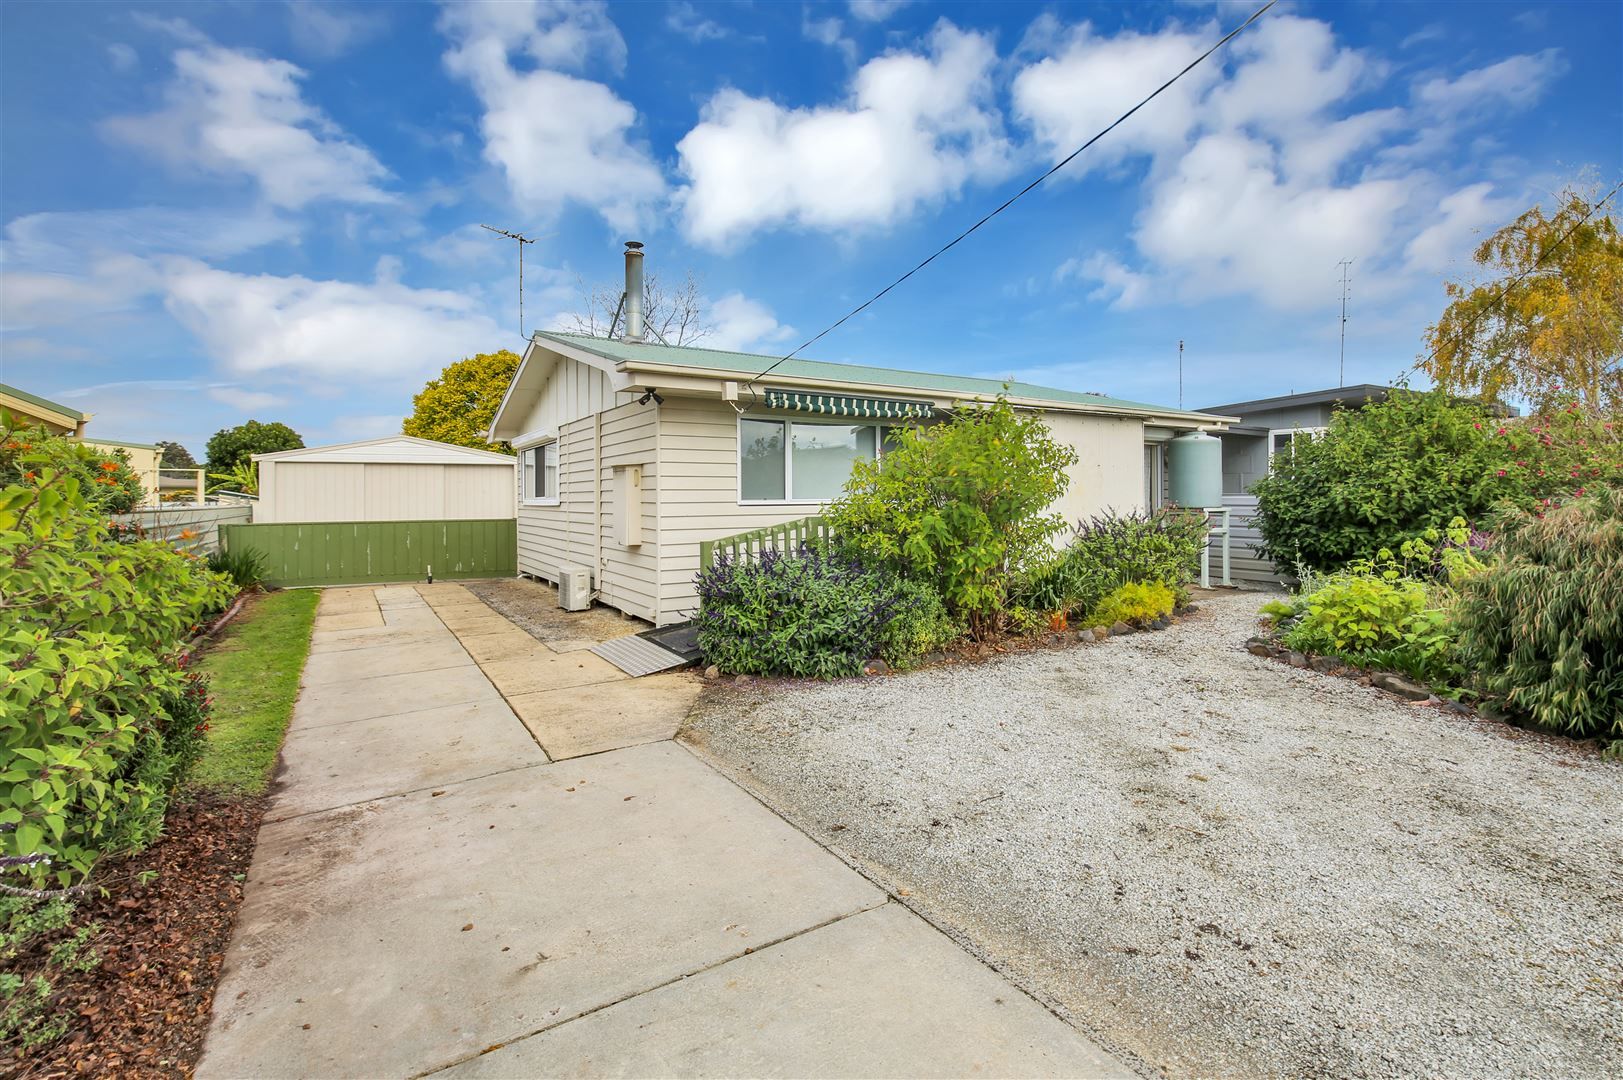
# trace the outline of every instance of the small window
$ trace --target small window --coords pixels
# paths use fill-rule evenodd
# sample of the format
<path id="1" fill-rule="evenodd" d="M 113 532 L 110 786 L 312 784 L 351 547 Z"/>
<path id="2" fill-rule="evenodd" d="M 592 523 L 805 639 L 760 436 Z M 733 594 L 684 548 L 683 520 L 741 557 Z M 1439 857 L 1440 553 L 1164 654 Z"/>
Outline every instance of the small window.
<path id="1" fill-rule="evenodd" d="M 1324 432 L 1327 428 L 1319 427 L 1310 428 L 1276 429 L 1270 432 L 1269 449 L 1270 461 L 1276 454 L 1292 454 L 1297 439 L 1309 439 Z"/>
<path id="2" fill-rule="evenodd" d="M 523 477 L 525 502 L 558 502 L 557 482 L 557 443 L 551 442 L 526 449 L 520 454 Z"/>
<path id="3" fill-rule="evenodd" d="M 742 499 L 748 501 L 782 501 L 785 497 L 785 421 L 744 419 L 740 423 L 740 491 Z"/>

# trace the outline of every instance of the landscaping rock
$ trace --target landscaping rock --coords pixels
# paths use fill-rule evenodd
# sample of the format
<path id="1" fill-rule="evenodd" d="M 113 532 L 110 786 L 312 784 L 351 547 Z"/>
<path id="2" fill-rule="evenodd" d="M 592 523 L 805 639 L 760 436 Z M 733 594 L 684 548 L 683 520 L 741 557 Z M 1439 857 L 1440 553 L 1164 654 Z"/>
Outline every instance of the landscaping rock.
<path id="1" fill-rule="evenodd" d="M 1340 666 L 1334 658 L 1325 656 L 1317 656 L 1312 658 L 1310 665 L 1313 670 L 1322 673 L 1329 673 Z"/>
<path id="2" fill-rule="evenodd" d="M 1109 627 L 1108 632 L 1109 636 L 1121 636 L 1131 634 L 1135 632 L 1135 628 L 1125 622 L 1119 621 Z"/>
<path id="3" fill-rule="evenodd" d="M 1171 624 L 1171 620 L 1165 617 L 1161 617 L 1151 621 L 1150 628 L 1156 630 L 1166 630 Z"/>
<path id="4" fill-rule="evenodd" d="M 1274 653 L 1274 648 L 1271 643 L 1261 638 L 1253 637 L 1246 642 L 1245 648 L 1250 654 L 1260 657 L 1271 657 Z"/>
<path id="5" fill-rule="evenodd" d="M 1076 640 L 1080 643 L 1093 643 L 1096 639 L 1095 631 L 1091 629 L 1083 629 L 1076 632 Z"/>
<path id="6" fill-rule="evenodd" d="M 1410 700 L 1421 701 L 1431 696 L 1428 690 L 1394 673 L 1382 672 L 1371 676 L 1371 683 L 1376 687 Z"/>
<path id="7" fill-rule="evenodd" d="M 740 674 L 735 677 L 734 681 L 736 685 L 747 685 L 753 682 L 752 676 L 745 674 Z"/>
<path id="8" fill-rule="evenodd" d="M 863 669 L 865 675 L 872 676 L 887 674 L 890 670 L 887 664 L 881 659 L 873 659 L 866 662 Z"/>
<path id="9" fill-rule="evenodd" d="M 1294 651 L 1290 651 L 1287 656 L 1287 660 L 1290 665 L 1297 668 L 1306 668 L 1308 665 L 1307 657 L 1302 653 Z"/>
<path id="10" fill-rule="evenodd" d="M 922 665 L 930 665 L 939 664 L 945 662 L 947 658 L 947 654 L 939 650 L 934 650 L 924 654 L 918 662 Z"/>
<path id="11" fill-rule="evenodd" d="M 716 665 L 712 664 L 706 668 L 704 674 L 707 679 L 715 679 L 720 677 L 720 668 Z"/>

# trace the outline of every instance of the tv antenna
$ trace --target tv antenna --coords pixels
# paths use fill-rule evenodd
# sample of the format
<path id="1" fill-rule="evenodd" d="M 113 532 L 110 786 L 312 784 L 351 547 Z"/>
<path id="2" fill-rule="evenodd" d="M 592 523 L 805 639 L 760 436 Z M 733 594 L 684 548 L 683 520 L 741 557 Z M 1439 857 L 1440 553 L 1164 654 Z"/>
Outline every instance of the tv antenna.
<path id="1" fill-rule="evenodd" d="M 529 238 L 519 233 L 495 227 L 482 223 L 480 227 L 506 238 L 516 241 L 518 250 L 518 308 L 520 337 L 524 339 L 523 276 L 523 253 L 525 244 L 534 244 L 537 240 Z"/>
<path id="2" fill-rule="evenodd" d="M 1345 386 L 1345 341 L 1347 317 L 1347 305 L 1350 267 L 1355 260 L 1351 258 L 1342 259 L 1338 264 L 1342 268 L 1341 287 L 1340 350 L 1340 358 L 1338 380 L 1338 386 Z"/>
<path id="3" fill-rule="evenodd" d="M 1184 342 L 1181 338 L 1178 343 L 1178 357 L 1179 391 L 1178 401 L 1180 411 L 1184 406 Z"/>

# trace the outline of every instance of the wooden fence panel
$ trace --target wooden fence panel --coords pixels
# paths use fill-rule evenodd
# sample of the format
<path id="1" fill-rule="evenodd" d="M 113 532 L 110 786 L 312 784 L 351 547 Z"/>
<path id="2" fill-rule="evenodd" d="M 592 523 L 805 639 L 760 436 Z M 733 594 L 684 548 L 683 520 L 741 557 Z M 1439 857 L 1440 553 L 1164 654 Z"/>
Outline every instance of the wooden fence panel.
<path id="1" fill-rule="evenodd" d="M 700 570 L 708 569 L 717 557 L 723 555 L 735 561 L 757 559 L 767 550 L 794 553 L 803 545 L 831 539 L 831 528 L 821 516 L 811 516 L 710 541 L 700 542 Z"/>
<path id="2" fill-rule="evenodd" d="M 423 581 L 431 574 L 438 580 L 517 576 L 517 538 L 514 518 L 480 520 L 237 524 L 221 530 L 227 550 L 257 549 L 266 556 L 266 584 L 288 587 Z"/>

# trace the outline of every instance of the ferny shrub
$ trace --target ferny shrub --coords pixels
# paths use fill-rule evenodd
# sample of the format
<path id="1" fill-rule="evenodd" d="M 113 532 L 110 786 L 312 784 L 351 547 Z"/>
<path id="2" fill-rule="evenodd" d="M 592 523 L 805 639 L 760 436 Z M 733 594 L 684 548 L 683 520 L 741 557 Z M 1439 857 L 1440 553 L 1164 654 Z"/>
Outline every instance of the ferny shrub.
<path id="1" fill-rule="evenodd" d="M 1143 582 L 1129 581 L 1117 587 L 1089 614 L 1088 621 L 1093 625 L 1109 626 L 1117 622 L 1140 624 L 1168 615 L 1173 611 L 1177 598 L 1173 587 L 1161 582 Z"/>
<path id="2" fill-rule="evenodd" d="M 1496 523 L 1495 561 L 1464 584 L 1456 615 L 1460 654 L 1488 692 L 1545 727 L 1577 736 L 1608 739 L 1612 753 L 1623 751 L 1623 490 L 1604 488 L 1543 515 L 1507 511 Z"/>

